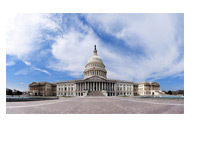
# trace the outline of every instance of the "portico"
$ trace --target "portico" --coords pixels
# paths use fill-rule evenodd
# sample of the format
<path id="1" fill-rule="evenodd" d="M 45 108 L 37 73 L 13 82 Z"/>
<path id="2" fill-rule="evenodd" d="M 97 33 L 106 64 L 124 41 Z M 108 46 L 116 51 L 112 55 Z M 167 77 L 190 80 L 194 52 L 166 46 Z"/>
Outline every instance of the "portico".
<path id="1" fill-rule="evenodd" d="M 76 92 L 78 93 L 78 97 L 80 94 L 80 96 L 84 96 L 85 94 L 83 93 L 88 93 L 94 91 L 100 91 L 106 93 L 104 92 L 108 93 L 108 96 L 112 96 L 114 95 L 115 83 L 117 81 L 108 80 L 101 78 L 97 76 L 93 76 L 95 77 L 92 77 L 85 79 L 75 81 L 76 83 L 75 82 L 76 88 Z"/>

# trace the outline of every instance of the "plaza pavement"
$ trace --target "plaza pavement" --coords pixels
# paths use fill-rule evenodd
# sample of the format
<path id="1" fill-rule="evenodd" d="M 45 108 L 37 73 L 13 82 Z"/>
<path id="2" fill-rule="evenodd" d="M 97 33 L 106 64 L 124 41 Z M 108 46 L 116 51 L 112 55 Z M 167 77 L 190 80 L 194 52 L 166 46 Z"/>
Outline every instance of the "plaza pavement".
<path id="1" fill-rule="evenodd" d="M 9 114 L 184 114 L 184 100 L 182 99 L 155 99 L 145 98 L 123 97 L 98 97 L 92 96 L 90 97 L 61 97 L 60 99 L 56 100 L 31 101 L 25 102 L 7 102 L 6 105 L 6 113 Z"/>

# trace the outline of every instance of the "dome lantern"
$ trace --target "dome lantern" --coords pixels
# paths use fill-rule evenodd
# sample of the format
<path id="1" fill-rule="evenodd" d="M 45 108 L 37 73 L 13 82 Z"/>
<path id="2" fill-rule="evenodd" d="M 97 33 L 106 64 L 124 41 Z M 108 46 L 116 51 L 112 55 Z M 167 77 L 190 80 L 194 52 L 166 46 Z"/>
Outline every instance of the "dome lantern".
<path id="1" fill-rule="evenodd" d="M 97 55 L 96 45 L 94 45 L 94 52 L 93 50 L 94 55 Z"/>

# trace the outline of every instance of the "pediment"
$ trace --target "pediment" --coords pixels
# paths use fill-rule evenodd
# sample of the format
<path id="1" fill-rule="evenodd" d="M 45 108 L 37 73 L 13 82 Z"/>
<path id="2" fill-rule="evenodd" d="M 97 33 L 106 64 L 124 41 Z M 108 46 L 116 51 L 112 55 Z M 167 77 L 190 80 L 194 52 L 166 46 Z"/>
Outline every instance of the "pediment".
<path id="1" fill-rule="evenodd" d="M 94 76 L 84 79 L 86 81 L 106 81 L 106 79 L 102 77 L 97 76 Z"/>

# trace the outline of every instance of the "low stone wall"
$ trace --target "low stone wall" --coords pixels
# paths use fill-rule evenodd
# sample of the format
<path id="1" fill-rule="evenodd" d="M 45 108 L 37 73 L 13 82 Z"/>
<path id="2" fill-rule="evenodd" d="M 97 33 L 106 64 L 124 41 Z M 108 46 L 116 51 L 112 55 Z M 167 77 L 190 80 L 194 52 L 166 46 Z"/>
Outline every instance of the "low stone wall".
<path id="1" fill-rule="evenodd" d="M 148 98 L 161 99 L 184 99 L 184 96 L 168 95 L 161 95 L 157 96 L 147 95 L 143 95 L 141 96 L 137 96 L 137 98 Z M 135 96 L 134 95 L 134 97 L 135 97 Z"/>
<path id="2" fill-rule="evenodd" d="M 46 97 L 32 96 L 29 96 L 25 97 L 6 97 L 6 102 L 14 102 L 27 101 L 31 101 L 46 100 L 50 100 L 59 99 L 59 97 Z"/>

